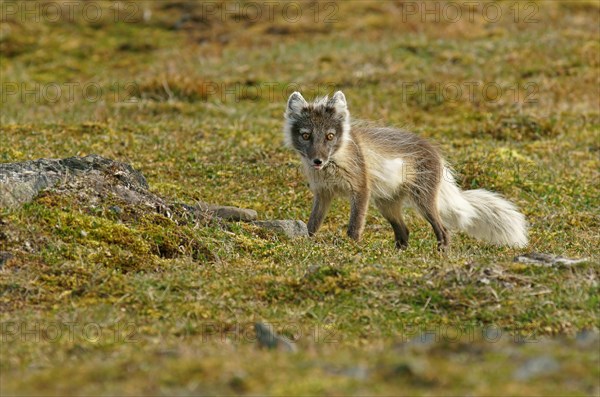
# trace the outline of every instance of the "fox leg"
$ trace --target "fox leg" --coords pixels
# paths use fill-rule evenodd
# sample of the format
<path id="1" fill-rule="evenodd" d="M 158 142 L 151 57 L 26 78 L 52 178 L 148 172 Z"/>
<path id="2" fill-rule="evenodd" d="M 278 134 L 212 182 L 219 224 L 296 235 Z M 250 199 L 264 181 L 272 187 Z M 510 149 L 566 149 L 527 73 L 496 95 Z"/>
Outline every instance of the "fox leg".
<path id="1" fill-rule="evenodd" d="M 403 220 L 402 213 L 402 197 L 395 200 L 376 200 L 375 204 L 381 213 L 391 225 L 394 231 L 396 248 L 401 249 L 406 249 L 408 245 L 409 231 Z"/>
<path id="2" fill-rule="evenodd" d="M 438 250 L 443 251 L 449 245 L 449 233 L 443 224 L 437 207 L 437 202 L 435 193 L 435 188 L 430 188 L 428 189 L 416 189 L 411 192 L 411 200 L 425 219 L 430 223 L 436 236 L 438 244 Z"/>
<path id="3" fill-rule="evenodd" d="M 449 243 L 449 235 L 447 231 L 443 225 L 439 216 L 440 215 L 436 213 L 429 213 L 425 214 L 425 217 L 432 227 L 436 236 L 438 243 L 438 250 L 443 251 L 448 247 Z"/>
<path id="4" fill-rule="evenodd" d="M 438 250 L 442 251 L 446 249 L 449 244 L 449 234 L 442 222 L 437 208 L 434 199 L 423 202 L 416 202 L 420 211 L 427 221 L 429 222 L 433 229 L 437 239 L 438 245 Z"/>
<path id="5" fill-rule="evenodd" d="M 349 224 L 347 232 L 348 236 L 354 240 L 359 241 L 364 229 L 366 216 L 368 208 L 370 193 L 367 188 L 360 191 L 354 191 L 351 197 L 351 211 Z"/>
<path id="6" fill-rule="evenodd" d="M 314 196 L 312 209 L 307 226 L 308 230 L 310 236 L 313 236 L 318 230 L 322 224 L 330 206 L 333 196 L 331 192 L 325 191 L 317 191 Z"/>

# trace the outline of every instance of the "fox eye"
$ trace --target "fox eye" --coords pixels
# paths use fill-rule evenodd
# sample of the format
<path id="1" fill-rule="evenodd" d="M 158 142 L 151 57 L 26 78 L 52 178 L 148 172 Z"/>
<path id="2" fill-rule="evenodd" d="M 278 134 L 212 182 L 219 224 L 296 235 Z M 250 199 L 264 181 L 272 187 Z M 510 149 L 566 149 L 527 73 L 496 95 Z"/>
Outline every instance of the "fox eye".
<path id="1" fill-rule="evenodd" d="M 310 134 L 308 133 L 304 133 L 301 135 L 304 140 L 309 140 L 310 138 Z"/>
<path id="2" fill-rule="evenodd" d="M 326 139 L 330 141 L 334 139 L 335 135 L 332 133 L 330 133 L 326 135 Z"/>

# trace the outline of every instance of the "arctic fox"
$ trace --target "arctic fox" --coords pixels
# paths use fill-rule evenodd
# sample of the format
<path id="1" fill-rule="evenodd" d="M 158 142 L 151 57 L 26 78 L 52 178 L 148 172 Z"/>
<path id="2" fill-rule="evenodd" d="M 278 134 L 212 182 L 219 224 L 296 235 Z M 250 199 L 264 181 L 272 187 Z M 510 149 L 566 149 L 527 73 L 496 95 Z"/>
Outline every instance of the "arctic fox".
<path id="1" fill-rule="evenodd" d="M 314 235 L 321 225 L 333 198 L 342 195 L 350 198 L 351 212 L 347 233 L 351 239 L 360 240 L 370 199 L 393 227 L 396 248 L 403 249 L 407 247 L 409 232 L 402 216 L 402 206 L 408 202 L 431 224 L 436 236 L 439 249 L 445 249 L 449 243 L 449 229 L 461 230 L 472 236 L 495 244 L 522 247 L 527 245 L 527 224 L 525 218 L 514 205 L 496 193 L 481 189 L 462 191 L 457 185 L 451 171 L 436 148 L 426 140 L 412 133 L 400 129 L 375 127 L 363 122 L 351 122 L 346 99 L 342 91 L 337 91 L 331 98 L 323 97 L 309 104 L 299 92 L 292 93 L 288 100 L 285 116 L 284 136 L 286 145 L 300 154 L 304 170 L 314 197 L 311 214 L 308 223 L 309 234 Z"/>

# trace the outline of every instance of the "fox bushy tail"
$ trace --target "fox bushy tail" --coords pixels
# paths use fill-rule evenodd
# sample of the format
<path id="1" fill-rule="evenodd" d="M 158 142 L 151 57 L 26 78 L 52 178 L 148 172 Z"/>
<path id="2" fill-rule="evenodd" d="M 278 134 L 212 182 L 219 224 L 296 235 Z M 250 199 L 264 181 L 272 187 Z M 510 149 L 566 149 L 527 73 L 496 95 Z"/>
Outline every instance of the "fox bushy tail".
<path id="1" fill-rule="evenodd" d="M 454 177 L 449 169 L 445 167 L 438 197 L 438 207 L 443 223 L 451 229 L 459 229 L 476 238 L 496 244 L 517 247 L 525 247 L 528 241 L 527 232 L 527 223 L 523 214 L 519 212 L 515 205 L 496 193 L 481 189 L 463 191 L 456 185 Z"/>

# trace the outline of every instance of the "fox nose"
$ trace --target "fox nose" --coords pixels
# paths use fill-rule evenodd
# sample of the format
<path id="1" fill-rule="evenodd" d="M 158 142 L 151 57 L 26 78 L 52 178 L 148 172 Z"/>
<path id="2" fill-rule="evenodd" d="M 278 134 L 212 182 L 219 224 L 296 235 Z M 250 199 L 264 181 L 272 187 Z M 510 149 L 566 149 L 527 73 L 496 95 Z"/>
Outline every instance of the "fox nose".
<path id="1" fill-rule="evenodd" d="M 322 160 L 317 158 L 318 159 L 313 159 L 313 164 L 316 165 L 321 165 L 323 163 Z"/>

